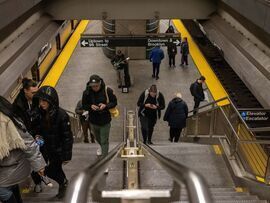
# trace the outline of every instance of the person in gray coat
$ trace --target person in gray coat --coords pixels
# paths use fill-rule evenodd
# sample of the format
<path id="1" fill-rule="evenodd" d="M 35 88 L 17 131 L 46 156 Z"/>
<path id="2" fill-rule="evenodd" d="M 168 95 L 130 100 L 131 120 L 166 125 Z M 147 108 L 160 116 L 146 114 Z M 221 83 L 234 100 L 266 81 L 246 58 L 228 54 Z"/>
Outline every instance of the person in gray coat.
<path id="1" fill-rule="evenodd" d="M 181 132 L 184 127 L 186 127 L 186 121 L 188 114 L 188 109 L 187 105 L 182 99 L 182 97 L 180 93 L 176 93 L 174 98 L 172 99 L 168 105 L 168 106 L 164 115 L 164 121 L 167 121 L 170 127 L 170 136 L 169 140 L 172 142 L 178 142 L 179 138 L 180 138 Z"/>
<path id="2" fill-rule="evenodd" d="M 22 201 L 18 184 L 27 178 L 30 174 L 32 170 L 39 172 L 40 175 L 43 175 L 44 170 L 45 166 L 45 162 L 39 150 L 39 148 L 32 136 L 28 133 L 25 126 L 20 118 L 13 113 L 12 106 L 4 97 L 0 96 L 0 200 L 4 203 L 22 203 Z"/>

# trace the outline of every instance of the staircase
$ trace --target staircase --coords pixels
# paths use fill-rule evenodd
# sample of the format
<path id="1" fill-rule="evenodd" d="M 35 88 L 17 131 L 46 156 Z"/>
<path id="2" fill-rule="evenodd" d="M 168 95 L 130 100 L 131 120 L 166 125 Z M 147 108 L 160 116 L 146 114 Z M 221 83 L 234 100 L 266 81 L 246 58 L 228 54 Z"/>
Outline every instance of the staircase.
<path id="1" fill-rule="evenodd" d="M 217 155 L 212 146 L 189 143 L 176 143 L 160 142 L 152 145 L 153 149 L 165 156 L 190 168 L 198 172 L 207 180 L 213 199 L 215 203 L 267 203 L 267 200 L 261 200 L 256 196 L 252 195 L 247 192 L 237 192 L 229 172 L 221 155 Z M 147 158 L 140 162 L 140 188 L 143 189 L 166 190 L 171 190 L 173 186 L 173 180 L 154 160 Z M 68 179 L 75 174 L 95 161 L 97 157 L 96 152 L 98 145 L 96 144 L 91 144 L 75 143 L 73 151 L 73 156 L 72 160 L 64 169 L 67 175 Z M 104 190 L 108 191 L 113 190 L 121 190 L 123 187 L 123 161 L 117 158 L 109 168 L 109 174 L 104 176 L 98 185 L 99 190 Z M 58 185 L 55 182 L 53 188 L 45 187 L 42 193 L 37 194 L 32 192 L 23 195 L 24 203 L 31 203 L 38 202 L 42 203 L 49 202 L 58 203 L 62 202 L 53 197 L 57 194 Z M 181 185 L 180 194 L 180 200 L 174 201 L 175 202 L 188 203 L 188 195 L 185 187 Z M 111 144 L 111 149 L 118 144 L 116 142 Z M 93 202 L 90 196 L 88 202 Z"/>

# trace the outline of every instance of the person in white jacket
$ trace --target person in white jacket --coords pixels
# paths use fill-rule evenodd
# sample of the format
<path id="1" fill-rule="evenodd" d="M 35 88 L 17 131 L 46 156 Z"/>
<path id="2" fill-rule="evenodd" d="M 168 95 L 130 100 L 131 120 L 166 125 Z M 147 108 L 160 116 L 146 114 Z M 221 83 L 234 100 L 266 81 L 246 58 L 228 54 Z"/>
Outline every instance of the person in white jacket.
<path id="1" fill-rule="evenodd" d="M 12 106 L 4 97 L 0 96 L 0 200 L 4 203 L 22 203 L 22 201 L 18 184 L 26 179 L 30 174 L 32 170 L 36 171 L 41 175 L 43 175 L 45 166 L 45 162 L 39 150 L 39 148 L 32 136 L 28 133 L 25 126 L 20 118 L 13 113 Z"/>

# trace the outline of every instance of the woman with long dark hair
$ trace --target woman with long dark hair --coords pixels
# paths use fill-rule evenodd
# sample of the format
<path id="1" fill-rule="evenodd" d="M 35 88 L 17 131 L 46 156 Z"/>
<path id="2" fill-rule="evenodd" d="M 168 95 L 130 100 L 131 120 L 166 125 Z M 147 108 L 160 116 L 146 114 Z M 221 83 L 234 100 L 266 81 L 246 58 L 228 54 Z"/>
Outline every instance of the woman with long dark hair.
<path id="1" fill-rule="evenodd" d="M 48 164 L 45 170 L 45 175 L 54 180 L 59 184 L 58 194 L 55 196 L 60 199 L 64 197 L 65 193 L 68 183 L 68 181 L 62 167 L 62 165 L 67 163 L 71 160 L 72 156 L 73 137 L 72 133 L 68 114 L 61 108 L 59 106 L 59 102 L 58 95 L 56 91 L 53 87 L 49 86 L 42 86 L 38 91 L 34 97 L 39 99 L 39 103 L 41 115 L 41 119 L 39 128 L 39 132 L 38 136 L 44 140 L 44 143 L 42 153 L 44 157 Z"/>

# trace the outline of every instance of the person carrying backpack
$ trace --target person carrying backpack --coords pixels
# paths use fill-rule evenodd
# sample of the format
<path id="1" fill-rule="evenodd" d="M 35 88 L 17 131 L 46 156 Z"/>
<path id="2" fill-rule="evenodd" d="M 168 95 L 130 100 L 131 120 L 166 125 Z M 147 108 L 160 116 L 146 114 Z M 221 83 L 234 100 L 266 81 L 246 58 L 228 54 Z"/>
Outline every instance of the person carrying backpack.
<path id="1" fill-rule="evenodd" d="M 150 85 L 152 86 L 144 91 L 143 91 L 138 100 L 137 105 L 139 108 L 139 114 L 143 139 L 144 144 L 148 143 L 149 144 L 153 144 L 152 141 L 152 136 L 154 128 L 154 127 L 158 118 L 160 118 L 161 114 L 161 109 L 162 111 L 165 107 L 165 100 L 163 94 L 159 92 L 156 85 Z"/>
<path id="2" fill-rule="evenodd" d="M 199 106 L 201 101 L 204 101 L 205 98 L 202 85 L 205 81 L 207 79 L 203 76 L 200 77 L 200 78 L 195 81 L 195 82 L 191 84 L 190 89 L 191 94 L 194 98 L 194 105 L 193 114 L 195 115 L 198 111 L 198 109 L 197 109 Z"/>

